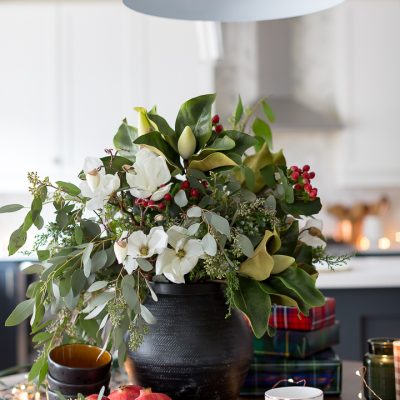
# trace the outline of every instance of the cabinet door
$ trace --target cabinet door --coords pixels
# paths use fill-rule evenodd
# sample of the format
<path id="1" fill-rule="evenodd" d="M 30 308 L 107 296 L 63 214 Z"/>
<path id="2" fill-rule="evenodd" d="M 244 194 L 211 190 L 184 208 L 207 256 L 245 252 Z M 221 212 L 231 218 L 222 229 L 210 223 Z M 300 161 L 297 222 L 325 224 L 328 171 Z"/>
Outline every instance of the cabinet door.
<path id="1" fill-rule="evenodd" d="M 367 1 L 355 0 L 347 3 L 346 39 L 347 57 L 345 63 L 347 67 L 347 91 L 350 117 L 343 144 L 342 175 L 344 183 L 358 186 L 399 185 L 400 181 L 400 159 L 399 155 L 400 141 L 400 119 L 399 104 L 400 82 L 400 2 L 391 0 Z"/>
<path id="2" fill-rule="evenodd" d="M 28 171 L 37 171 L 47 174 L 51 171 L 56 173 L 59 156 L 55 134 L 59 128 L 58 124 L 56 67 L 57 61 L 55 7 L 52 3 L 22 2 L 0 2 L 0 147 L 1 151 L 0 162 L 0 193 L 26 190 L 28 183 L 26 177 Z"/>

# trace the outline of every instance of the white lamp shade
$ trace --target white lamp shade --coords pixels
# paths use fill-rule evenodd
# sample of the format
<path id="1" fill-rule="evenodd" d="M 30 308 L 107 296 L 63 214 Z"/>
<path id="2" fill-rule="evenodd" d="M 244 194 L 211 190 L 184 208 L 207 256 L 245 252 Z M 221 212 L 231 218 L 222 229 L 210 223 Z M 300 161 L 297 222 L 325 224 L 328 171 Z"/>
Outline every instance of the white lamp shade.
<path id="1" fill-rule="evenodd" d="M 145 14 L 162 17 L 176 19 L 210 21 L 237 22 L 269 20 L 280 19 L 304 15 L 324 10 L 334 6 L 345 0 L 123 0 L 124 4 L 132 9 Z"/>

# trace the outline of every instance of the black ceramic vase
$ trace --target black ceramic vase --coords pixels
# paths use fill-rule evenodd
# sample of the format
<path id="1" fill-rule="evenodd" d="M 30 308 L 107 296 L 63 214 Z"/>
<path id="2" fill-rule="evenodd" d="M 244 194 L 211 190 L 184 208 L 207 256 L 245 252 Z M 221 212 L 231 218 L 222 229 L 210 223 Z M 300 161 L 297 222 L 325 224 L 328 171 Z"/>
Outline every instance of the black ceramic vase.
<path id="1" fill-rule="evenodd" d="M 235 310 L 230 317 L 226 318 L 227 308 L 222 285 L 217 283 L 189 284 L 184 285 L 163 283 L 156 283 L 153 287 L 158 297 L 158 302 L 149 301 L 146 305 L 157 319 L 157 323 L 151 326 L 140 349 L 136 352 L 129 352 L 126 364 L 127 372 L 132 383 L 152 388 L 154 392 L 166 393 L 174 400 L 237 400 L 240 389 L 250 365 L 252 354 L 252 332 L 242 314 Z"/>

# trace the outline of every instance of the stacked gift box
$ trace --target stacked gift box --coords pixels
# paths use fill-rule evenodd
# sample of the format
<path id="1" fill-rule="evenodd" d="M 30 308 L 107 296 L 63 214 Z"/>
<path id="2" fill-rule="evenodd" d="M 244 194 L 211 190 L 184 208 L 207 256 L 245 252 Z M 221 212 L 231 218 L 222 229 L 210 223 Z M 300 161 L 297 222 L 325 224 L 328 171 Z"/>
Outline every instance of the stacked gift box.
<path id="1" fill-rule="evenodd" d="M 252 364 L 244 385 L 241 390 L 242 395 L 263 395 L 265 391 L 274 387 L 278 382 L 280 386 L 288 385 L 289 378 L 295 382 L 305 382 L 307 386 L 319 387 L 326 394 L 341 394 L 341 361 L 331 347 L 339 343 L 339 322 L 335 320 L 335 299 L 327 298 L 324 306 L 312 308 L 307 316 L 299 315 L 297 309 L 292 307 L 278 306 L 274 307 L 270 319 L 270 326 L 276 329 L 276 333 L 272 338 L 267 335 L 260 339 L 254 339 L 254 356 Z"/>

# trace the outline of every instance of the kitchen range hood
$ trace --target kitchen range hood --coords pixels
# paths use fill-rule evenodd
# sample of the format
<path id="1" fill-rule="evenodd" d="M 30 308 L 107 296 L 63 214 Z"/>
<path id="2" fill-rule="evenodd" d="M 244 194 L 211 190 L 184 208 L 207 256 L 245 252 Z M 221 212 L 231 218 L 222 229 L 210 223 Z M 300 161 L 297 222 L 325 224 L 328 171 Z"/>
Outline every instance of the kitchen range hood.
<path id="1" fill-rule="evenodd" d="M 256 21 L 281 19 L 299 16 L 313 13 L 334 7 L 345 0 L 123 0 L 124 4 L 135 11 L 154 16 L 176 19 L 209 21 L 232 22 Z"/>

